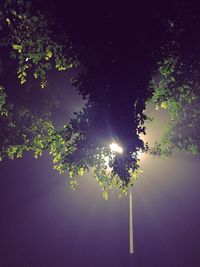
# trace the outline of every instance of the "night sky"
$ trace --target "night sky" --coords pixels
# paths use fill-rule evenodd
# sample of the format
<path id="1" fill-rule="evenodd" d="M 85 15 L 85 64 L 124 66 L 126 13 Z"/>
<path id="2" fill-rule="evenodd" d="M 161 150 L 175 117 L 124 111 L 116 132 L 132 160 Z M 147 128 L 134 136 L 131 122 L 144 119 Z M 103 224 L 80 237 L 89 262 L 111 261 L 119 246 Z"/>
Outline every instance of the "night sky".
<path id="1" fill-rule="evenodd" d="M 109 201 L 103 200 L 98 186 L 90 174 L 79 179 L 79 186 L 75 192 L 70 190 L 65 177 L 57 174 L 52 168 L 51 161 L 47 155 L 38 160 L 33 159 L 32 155 L 27 154 L 24 158 L 13 161 L 4 161 L 1 165 L 0 207 L 1 213 L 0 227 L 1 237 L 0 246 L 1 250 L 0 257 L 1 266 L 17 267 L 24 266 L 69 266 L 73 267 L 84 266 L 114 266 L 118 267 L 130 265 L 129 247 L 128 198 L 119 201 L 117 194 L 112 194 Z M 200 260 L 199 250 L 200 246 L 200 233 L 199 229 L 200 219 L 199 204 L 200 198 L 199 157 L 193 157 L 183 154 L 179 154 L 167 160 L 153 159 L 145 157 L 143 162 L 144 172 L 136 183 L 134 191 L 134 231 L 135 253 L 133 257 L 134 266 L 171 267 L 198 267 Z"/>
<path id="2" fill-rule="evenodd" d="M 113 192 L 108 201 L 102 199 L 101 190 L 90 173 L 78 179 L 79 185 L 76 191 L 70 191 L 66 176 L 59 175 L 52 167 L 51 158 L 46 154 L 36 161 L 31 153 L 26 153 L 23 159 L 1 161 L 0 209 L 1 213 L 0 227 L 1 237 L 0 246 L 1 250 L 0 257 L 0 266 L 17 267 L 42 267 L 55 266 L 86 267 L 101 266 L 108 267 L 113 266 L 120 267 L 125 266 L 144 267 L 148 266 L 157 267 L 198 267 L 200 263 L 200 233 L 199 228 L 200 220 L 199 203 L 200 199 L 199 158 L 182 153 L 178 153 L 169 159 L 154 159 L 146 155 L 142 156 L 141 160 L 144 172 L 135 184 L 133 197 L 134 217 L 134 234 L 135 252 L 131 262 L 129 252 L 129 221 L 128 198 L 119 200 L 118 194 Z M 147 138 L 152 142 L 164 131 L 167 120 L 167 113 L 155 111 L 151 108 L 151 115 L 156 118 L 152 124 L 147 125 Z M 54 115 L 55 121 L 61 125 L 65 114 L 70 114 L 72 110 L 70 104 L 64 110 L 62 102 L 60 108 Z M 73 90 L 68 85 L 68 96 L 70 94 L 76 108 L 80 108 L 83 103 Z M 63 102 L 68 101 L 63 96 Z"/>
<path id="3" fill-rule="evenodd" d="M 87 173 L 82 177 L 78 178 L 79 185 L 75 191 L 70 190 L 66 175 L 60 175 L 53 169 L 51 158 L 46 151 L 43 156 L 36 160 L 31 153 L 25 153 L 24 158 L 13 160 L 4 159 L 0 164 L 0 267 L 127 267 L 200 267 L 200 212 L 199 208 L 200 198 L 200 182 L 199 175 L 200 171 L 199 156 L 192 156 L 184 152 L 175 152 L 170 159 L 155 159 L 146 155 L 142 155 L 141 162 L 144 172 L 140 176 L 133 189 L 134 238 L 135 250 L 133 257 L 129 256 L 129 215 L 128 196 L 119 201 L 118 193 L 112 192 L 108 201 L 103 199 L 101 190 L 91 173 Z M 62 26 L 69 31 L 78 48 L 89 46 L 88 50 L 95 47 L 99 40 L 103 42 L 102 36 L 108 38 L 109 29 L 105 30 L 106 25 L 101 16 L 114 6 L 112 0 L 106 5 L 85 4 L 81 1 L 69 2 L 50 1 L 33 1 L 36 5 L 45 10 L 54 8 L 55 17 L 60 19 Z M 134 29 L 138 30 L 137 40 L 141 40 L 143 48 L 136 50 L 139 44 L 136 44 L 132 56 L 137 54 L 137 61 L 142 53 L 146 53 L 134 70 L 138 68 L 140 72 L 144 68 L 144 76 L 139 79 L 143 86 L 146 82 L 152 62 L 146 62 L 148 53 L 146 46 L 151 38 L 155 39 L 151 48 L 157 43 L 161 43 L 162 23 L 154 28 L 158 21 L 162 22 L 162 13 L 169 17 L 175 13 L 179 12 L 179 5 L 174 4 L 170 1 L 163 6 L 157 3 L 145 5 L 143 1 L 138 1 L 139 9 L 145 20 L 139 19 Z M 59 108 L 55 109 L 52 116 L 55 125 L 59 128 L 73 116 L 73 112 L 81 109 L 85 103 L 69 83 L 69 75 L 62 74 L 50 76 L 52 87 L 57 94 L 60 104 Z M 151 143 L 159 137 L 166 127 L 168 117 L 166 111 L 155 111 L 153 107 L 149 107 L 150 113 L 156 118 L 152 124 L 147 125 L 147 139 Z M 156 19 L 148 26 L 151 31 L 144 39 L 142 34 L 147 32 L 143 24 L 148 23 L 151 16 Z M 125 69 L 120 68 L 129 80 L 129 62 Z M 117 16 L 120 1 L 116 1 L 116 14 L 113 10 L 112 16 Z M 116 49 L 120 47 L 127 48 L 121 39 Z M 128 6 L 124 5 L 123 14 L 129 11 Z M 16 92 L 10 92 L 12 99 L 16 97 Z M 180 5 L 182 11 L 185 5 Z M 118 53 L 119 60 L 123 60 Z M 13 86 L 16 81 L 11 81 Z"/>

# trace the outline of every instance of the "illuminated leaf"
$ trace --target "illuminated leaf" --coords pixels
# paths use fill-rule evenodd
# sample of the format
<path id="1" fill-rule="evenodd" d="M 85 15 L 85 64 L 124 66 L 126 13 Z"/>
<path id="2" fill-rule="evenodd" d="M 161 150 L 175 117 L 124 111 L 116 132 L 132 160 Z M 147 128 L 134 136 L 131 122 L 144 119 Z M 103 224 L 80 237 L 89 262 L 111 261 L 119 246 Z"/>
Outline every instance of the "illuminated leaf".
<path id="1" fill-rule="evenodd" d="M 51 55 L 53 55 L 51 51 L 50 50 L 46 52 L 46 54 L 45 59 L 48 60 L 53 56 Z"/>
<path id="2" fill-rule="evenodd" d="M 13 49 L 17 50 L 21 50 L 22 48 L 22 46 L 20 45 L 14 44 L 12 45 Z"/>
<path id="3" fill-rule="evenodd" d="M 6 18 L 6 21 L 9 26 L 11 23 L 10 19 L 8 18 Z"/>
<path id="4" fill-rule="evenodd" d="M 108 200 L 109 195 L 107 191 L 103 191 L 102 194 L 103 198 L 106 200 Z"/>
<path id="5" fill-rule="evenodd" d="M 15 10 L 12 10 L 10 11 L 12 15 L 13 14 L 15 16 L 17 16 L 17 14 Z"/>
<path id="6" fill-rule="evenodd" d="M 167 102 L 165 101 L 161 103 L 161 108 L 166 109 L 168 108 Z"/>

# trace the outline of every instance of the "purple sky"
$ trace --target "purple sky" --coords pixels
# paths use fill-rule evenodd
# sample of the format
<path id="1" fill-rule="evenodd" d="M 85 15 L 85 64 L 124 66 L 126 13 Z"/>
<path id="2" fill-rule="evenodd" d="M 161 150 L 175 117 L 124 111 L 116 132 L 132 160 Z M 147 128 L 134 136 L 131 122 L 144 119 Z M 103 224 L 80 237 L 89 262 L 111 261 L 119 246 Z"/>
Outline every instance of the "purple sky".
<path id="1" fill-rule="evenodd" d="M 23 159 L 0 161 L 0 267 L 130 267 L 129 242 L 129 223 L 128 198 L 119 201 L 117 193 L 112 193 L 109 201 L 103 200 L 100 189 L 92 176 L 87 174 L 79 179 L 79 186 L 75 192 L 71 191 L 67 182 L 67 177 L 59 175 L 52 167 L 51 158 L 45 153 L 43 157 L 37 160 L 33 158 L 32 153 L 26 153 Z M 133 197 L 134 217 L 134 234 L 135 252 L 132 267 L 200 267 L 200 211 L 199 207 L 200 199 L 200 156 L 193 157 L 183 153 L 177 153 L 171 158 L 166 160 L 149 158 L 146 155 L 142 161 L 144 172 L 135 184 Z M 60 109 L 54 112 L 53 117 L 58 127 L 62 126 L 74 111 L 82 106 L 82 102 L 69 85 L 69 77 L 65 76 L 54 82 L 53 86 L 61 100 Z M 77 17 L 82 17 L 84 1 L 78 1 L 83 4 L 77 9 L 76 1 L 71 2 L 73 9 L 71 20 L 75 25 L 82 26 L 76 33 L 80 34 L 81 29 L 93 28 L 92 20 L 78 21 L 72 16 L 77 13 Z M 159 113 L 159 119 L 152 127 L 150 139 L 154 138 L 163 128 L 166 122 L 166 115 Z M 42 4 L 49 5 L 47 1 L 38 1 Z M 88 10 L 92 18 L 97 16 Z M 60 12 L 65 14 L 67 10 L 63 8 Z M 88 31 L 88 40 L 93 38 Z M 94 36 L 100 34 L 95 29 Z M 143 12 L 148 14 L 148 8 Z M 85 31 L 81 33 L 85 38 Z M 156 9 L 155 13 L 161 14 Z M 98 25 L 102 25 L 101 19 Z M 69 7 L 69 15 L 71 11 Z"/>
<path id="2" fill-rule="evenodd" d="M 1 214 L 0 225 L 0 266 L 17 267 L 47 267 L 51 266 L 90 267 L 130 266 L 129 250 L 128 205 L 128 199 L 118 200 L 117 194 L 112 193 L 110 201 L 106 201 L 102 199 L 100 190 L 94 179 L 89 174 L 79 180 L 79 186 L 76 192 L 70 191 L 65 177 L 58 174 L 52 169 L 51 160 L 46 154 L 39 160 L 33 159 L 32 155 L 28 154 L 23 158 L 13 161 L 5 161 L 1 163 L 0 196 L 0 210 Z M 136 183 L 134 194 L 134 240 L 135 244 L 134 267 L 150 266 L 155 267 L 198 267 L 200 263 L 200 256 L 199 252 L 200 244 L 200 218 L 199 203 L 200 199 L 199 158 L 181 154 L 179 154 L 167 160 L 144 158 L 143 163 L 144 172 Z"/>
<path id="3" fill-rule="evenodd" d="M 0 267 L 98 267 L 130 267 L 129 244 L 129 225 L 128 198 L 119 201 L 117 193 L 111 194 L 110 201 L 102 200 L 101 191 L 93 177 L 88 174 L 79 179 L 79 186 L 75 192 L 71 191 L 67 182 L 67 177 L 59 175 L 52 167 L 51 158 L 46 154 L 38 160 L 34 159 L 31 153 L 27 153 L 23 159 L 1 161 L 0 166 L 0 262 Z M 133 197 L 134 213 L 134 233 L 135 253 L 133 257 L 133 267 L 200 267 L 200 232 L 199 228 L 200 222 L 200 215 L 199 206 L 200 200 L 199 157 L 193 157 L 180 152 L 168 160 L 153 159 L 146 156 L 142 158 L 143 173 L 136 183 Z M 54 114 L 54 118 L 58 126 L 62 125 L 73 111 L 75 107 L 80 108 L 82 104 L 80 99 L 69 86 L 66 78 L 66 83 L 63 79 L 61 84 L 55 84 L 56 88 L 60 88 L 60 108 Z M 166 124 L 167 117 L 165 112 L 158 112 L 157 119 L 147 128 L 148 138 L 152 141 L 159 136 Z M 157 113 L 154 111 L 150 114 L 155 117 Z"/>

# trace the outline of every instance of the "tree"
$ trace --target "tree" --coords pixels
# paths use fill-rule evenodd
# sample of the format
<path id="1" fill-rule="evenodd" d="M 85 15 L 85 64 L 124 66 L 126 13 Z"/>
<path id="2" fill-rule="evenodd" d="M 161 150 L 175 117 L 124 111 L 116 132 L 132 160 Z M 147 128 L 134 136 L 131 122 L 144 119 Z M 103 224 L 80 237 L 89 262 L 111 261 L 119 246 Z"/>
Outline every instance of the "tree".
<path id="1" fill-rule="evenodd" d="M 48 24 L 47 17 L 38 10 L 34 10 L 30 2 L 21 0 L 17 1 L 13 0 L 3 2 L 0 9 L 1 33 L 2 33 L 0 41 L 1 47 L 1 55 L 0 60 L 2 68 L 1 74 L 0 99 L 0 110 L 1 130 L 0 134 L 1 140 L 1 145 L 0 158 L 8 157 L 13 159 L 15 157 L 21 157 L 24 151 L 33 150 L 35 157 L 42 154 L 42 151 L 47 148 L 52 139 L 58 136 L 57 132 L 50 118 L 52 108 L 57 105 L 57 100 L 54 94 L 46 87 L 45 92 L 35 93 L 40 99 L 40 104 L 42 107 L 38 112 L 39 104 L 36 108 L 31 105 L 31 100 L 29 94 L 29 90 L 35 90 L 39 87 L 43 88 L 47 86 L 47 74 L 54 68 L 59 71 L 63 70 L 67 70 L 77 65 L 78 61 L 73 49 L 72 44 L 67 37 L 63 35 L 61 39 L 58 40 L 57 36 L 52 34 L 51 28 Z M 10 93 L 10 87 L 16 87 L 14 91 Z M 9 80 L 6 78 L 9 70 Z M 21 86 L 16 79 L 16 74 Z M 15 80 L 13 84 L 9 81 Z"/>
<path id="2" fill-rule="evenodd" d="M 149 5 L 144 9 L 141 3 L 123 5 L 119 0 L 115 6 L 111 3 L 99 7 L 92 6 L 94 15 L 89 12 L 87 7 L 77 16 L 78 24 L 74 27 L 74 21 L 70 15 L 73 9 L 65 10 L 65 16 L 59 16 L 59 12 L 63 12 L 62 4 L 55 17 L 64 25 L 61 31 L 56 23 L 49 22 L 48 17 L 33 8 L 28 2 L 21 0 L 7 0 L 1 9 L 2 30 L 4 37 L 1 41 L 3 51 L 7 52 L 0 59 L 3 70 L 9 68 L 6 64 L 9 53 L 14 63 L 22 88 L 33 87 L 38 87 L 38 80 L 40 86 L 50 88 L 47 81 L 48 75 L 52 68 L 59 70 L 67 70 L 81 62 L 83 69 L 73 80 L 73 85 L 81 96 L 88 101 L 85 107 L 59 130 L 55 128 L 49 116 L 42 116 L 33 112 L 29 106 L 10 103 L 6 98 L 10 99 L 6 84 L 2 84 L 0 92 L 0 98 L 1 120 L 3 127 L 1 134 L 1 158 L 7 157 L 14 158 L 18 156 L 22 156 L 24 151 L 33 150 L 36 157 L 42 154 L 43 150 L 48 149 L 53 158 L 54 168 L 61 173 L 68 171 L 71 178 L 70 183 L 73 190 L 77 184 L 76 175 L 82 175 L 85 171 L 92 170 L 103 191 L 103 197 L 108 198 L 108 189 L 117 188 L 121 194 L 126 194 L 129 187 L 133 185 L 140 172 L 138 155 L 140 151 L 144 152 L 148 150 L 153 154 L 170 154 L 178 140 L 174 137 L 175 128 L 179 126 L 181 113 L 184 106 L 184 114 L 188 115 L 187 111 L 193 103 L 198 117 L 198 90 L 191 91 L 191 79 L 185 80 L 185 68 L 189 68 L 191 58 L 180 45 L 188 25 L 188 19 L 184 19 L 184 26 L 178 14 L 167 13 L 171 8 L 170 4 L 165 10 L 161 6 Z M 162 141 L 151 150 L 140 138 L 140 134 L 145 132 L 144 124 L 148 119 L 144 112 L 148 100 L 156 103 L 157 107 L 168 108 L 173 119 L 170 130 Z M 123 154 L 112 153 L 109 148 L 109 144 L 114 141 L 120 143 L 124 150 Z M 189 145 L 185 143 L 191 137 L 181 135 L 182 141 L 181 146 L 189 150 Z M 157 68 L 160 73 L 159 81 L 155 81 L 151 78 Z M 47 107 L 48 112 L 54 103 L 54 98 L 50 96 Z M 196 71 L 198 64 L 195 64 L 192 73 L 197 78 Z M 194 119 L 192 125 L 197 125 L 198 121 Z M 66 34 L 66 29 L 70 35 L 70 41 Z M 185 10 L 185 2 L 181 10 Z M 155 10 L 160 9 L 159 15 Z M 176 6 L 176 13 L 180 10 Z M 39 5 L 35 0 L 35 6 Z M 167 144 L 167 148 L 162 147 Z"/>
<path id="3" fill-rule="evenodd" d="M 72 45 L 65 35 L 61 36 L 64 40 L 59 40 L 60 42 L 56 42 L 57 36 L 52 34 L 51 28 L 48 24 L 47 19 L 39 10 L 34 11 L 29 1 L 19 0 L 10 0 L 3 2 L 0 15 L 1 26 L 1 30 L 3 33 L 3 37 L 1 40 L 1 46 L 10 49 L 10 57 L 14 59 L 17 64 L 17 74 L 21 84 L 25 83 L 28 76 L 34 76 L 35 78 L 40 80 L 41 87 L 43 88 L 47 85 L 46 73 L 54 67 L 59 70 L 65 70 L 71 68 L 77 64 L 76 58 L 73 49 Z"/>
<path id="4" fill-rule="evenodd" d="M 198 154 L 200 150 L 200 130 L 199 125 L 200 103 L 199 65 L 200 63 L 199 51 L 200 47 L 198 29 L 200 22 L 199 15 L 199 7 L 195 5 L 191 5 L 186 9 L 182 9 L 178 17 L 174 16 L 169 22 L 171 35 L 171 41 L 165 47 L 163 60 L 158 63 L 157 80 L 152 78 L 151 88 L 153 92 L 153 96 L 150 101 L 156 104 L 156 109 L 163 108 L 168 110 L 170 118 L 167 131 L 163 137 L 155 143 L 155 147 L 151 149 L 151 154 L 158 155 L 170 156 L 175 149 L 185 150 L 193 154 Z"/>
<path id="5" fill-rule="evenodd" d="M 136 99 L 132 101 L 124 94 L 122 103 L 118 103 L 112 99 L 113 87 L 126 80 L 115 81 L 114 75 L 121 70 L 113 64 L 113 55 L 106 61 L 101 61 L 96 67 L 94 59 L 96 55 L 104 60 L 110 46 L 110 42 L 102 52 L 96 50 L 94 54 L 82 58 L 88 73 L 78 77 L 73 82 L 77 89 L 83 97 L 89 95 L 88 103 L 80 113 L 59 131 L 53 125 L 48 116 L 38 116 L 29 107 L 11 103 L 7 99 L 7 91 L 1 85 L 1 125 L 3 125 L 1 133 L 1 158 L 8 157 L 12 159 L 22 156 L 24 151 L 33 150 L 35 157 L 42 155 L 43 149 L 48 149 L 53 156 L 54 168 L 62 173 L 68 170 L 71 177 L 82 174 L 86 170 L 93 168 L 95 176 L 104 190 L 103 195 L 107 199 L 107 189 L 113 186 L 117 187 L 121 192 L 126 193 L 128 185 L 132 184 L 138 173 L 137 150 L 146 148 L 139 137 L 140 131 L 144 131 L 143 124 L 145 117 L 143 113 L 145 100 L 143 98 L 139 105 L 138 94 L 129 92 L 130 96 Z M 1 58 L 3 69 L 7 68 L 5 63 L 9 53 L 16 65 L 18 78 L 25 89 L 29 83 L 33 87 L 38 85 L 33 82 L 33 77 L 38 80 L 42 88 L 47 86 L 47 73 L 54 67 L 59 70 L 65 70 L 77 65 L 77 58 L 73 51 L 71 42 L 67 39 L 61 40 L 59 45 L 55 40 L 57 35 L 52 34 L 45 16 L 40 12 L 33 9 L 29 2 L 23 1 L 6 1 L 1 10 L 2 30 L 5 36 L 1 41 L 2 49 L 8 54 Z M 123 139 L 125 155 L 114 155 L 109 149 L 109 141 Z M 110 83 L 111 88 L 101 96 L 91 91 L 91 84 L 95 83 L 96 88 L 102 77 L 102 93 Z M 104 127 L 106 122 L 102 112 L 108 116 L 107 121 L 113 129 L 111 133 Z M 127 122 L 132 124 L 130 131 L 122 130 L 122 124 Z M 108 67 L 102 73 L 101 68 L 108 62 Z M 76 180 L 71 180 L 71 186 L 76 185 Z M 89 66 L 91 63 L 95 68 L 94 73 Z M 128 80 L 126 93 L 129 91 L 130 85 Z M 108 160 L 112 172 L 108 171 Z M 131 119 L 130 112 L 136 113 Z M 106 79 L 101 76 L 107 73 Z M 88 46 L 85 52 L 89 51 Z M 82 86 L 87 82 L 86 87 Z"/>
<path id="6" fill-rule="evenodd" d="M 148 15 L 146 20 L 148 27 L 139 32 L 137 29 L 138 25 L 137 21 L 142 13 L 141 7 L 137 7 L 138 14 L 135 16 L 135 11 L 131 10 L 127 13 L 128 7 L 123 11 L 123 5 L 109 7 L 100 14 L 96 11 L 97 18 L 101 17 L 104 31 L 93 31 L 93 29 L 84 35 L 83 51 L 80 54 L 80 59 L 84 64 L 86 71 L 73 80 L 74 85 L 82 96 L 88 100 L 88 104 L 82 112 L 78 113 L 76 118 L 71 120 L 70 127 L 64 130 L 67 134 L 76 136 L 75 143 L 78 148 L 69 154 L 66 152 L 61 153 L 61 164 L 65 165 L 70 171 L 71 176 L 77 175 L 79 170 L 84 171 L 92 167 L 96 177 L 105 192 L 114 185 L 123 193 L 126 193 L 129 187 L 132 186 L 139 173 L 138 151 L 145 151 L 146 147 L 138 134 L 146 132 L 143 123 L 147 118 L 144 114 L 146 99 L 150 96 L 147 89 L 152 70 L 155 66 L 157 59 L 152 55 L 152 51 L 159 47 L 159 42 L 154 40 L 152 42 L 153 28 L 149 23 L 150 18 Z M 124 154 L 112 154 L 109 150 L 109 143 L 113 140 L 120 143 L 124 150 Z M 155 18 L 152 25 L 156 25 L 157 20 Z M 93 25 L 97 23 L 94 18 Z M 159 28 L 159 35 L 162 31 Z M 133 32 L 136 33 L 133 37 Z"/>

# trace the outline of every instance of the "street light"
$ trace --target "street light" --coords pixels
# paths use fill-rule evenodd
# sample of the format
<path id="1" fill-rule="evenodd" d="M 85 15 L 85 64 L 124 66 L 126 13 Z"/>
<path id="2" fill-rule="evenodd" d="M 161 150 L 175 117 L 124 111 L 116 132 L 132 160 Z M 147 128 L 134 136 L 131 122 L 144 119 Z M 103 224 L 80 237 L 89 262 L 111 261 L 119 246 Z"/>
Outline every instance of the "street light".
<path id="1" fill-rule="evenodd" d="M 116 143 L 111 143 L 110 146 L 109 145 L 111 151 L 116 153 L 120 153 L 120 155 L 123 151 L 123 148 Z"/>
<path id="2" fill-rule="evenodd" d="M 130 254 L 132 255 L 134 252 L 133 234 L 133 204 L 132 206 L 133 201 L 132 190 L 130 187 L 129 196 L 129 226 L 130 226 L 129 230 L 130 246 Z M 119 145 L 116 143 L 111 143 L 109 147 L 110 147 L 111 152 L 118 153 L 123 153 L 123 148 Z"/>

